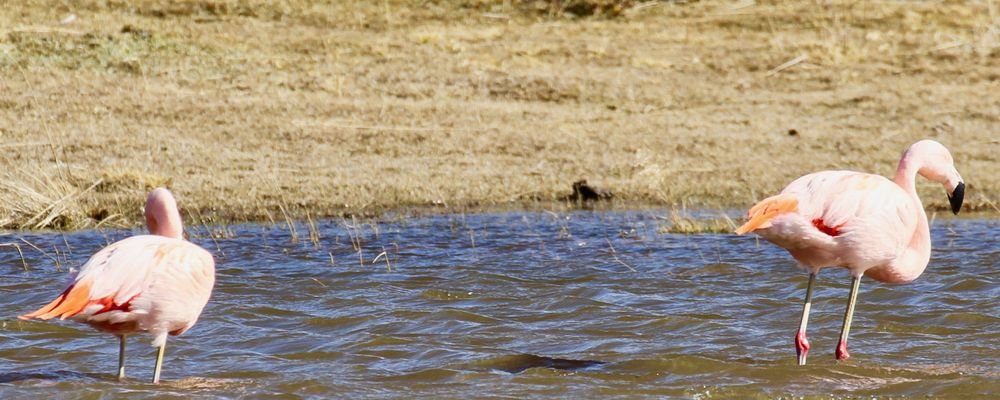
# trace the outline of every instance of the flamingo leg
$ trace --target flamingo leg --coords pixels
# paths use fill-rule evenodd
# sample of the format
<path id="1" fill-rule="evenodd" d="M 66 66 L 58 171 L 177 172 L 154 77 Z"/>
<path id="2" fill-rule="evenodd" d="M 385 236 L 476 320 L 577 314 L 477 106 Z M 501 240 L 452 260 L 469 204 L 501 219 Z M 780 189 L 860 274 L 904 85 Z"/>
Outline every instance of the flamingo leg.
<path id="1" fill-rule="evenodd" d="M 798 365 L 805 365 L 810 346 L 806 336 L 806 332 L 812 299 L 813 289 L 816 277 L 816 272 L 810 273 L 810 274 L 799 328 L 796 334 L 795 341 L 798 360 Z"/>
<path id="2" fill-rule="evenodd" d="M 125 362 L 126 340 L 126 335 L 119 335 L 120 343 L 119 355 L 118 364 L 118 380 L 124 380 L 126 375 L 125 374 Z"/>
<path id="3" fill-rule="evenodd" d="M 847 344 L 850 327 L 853 317 L 855 305 L 860 283 L 863 273 L 853 277 L 849 300 L 844 320 L 840 338 L 836 351 L 836 358 L 839 360 L 843 360 L 849 358 L 850 356 L 847 350 Z"/>
<path id="4" fill-rule="evenodd" d="M 152 383 L 155 384 L 159 383 L 160 373 L 161 373 L 162 363 L 165 351 L 165 343 L 158 347 L 157 355 Z"/>

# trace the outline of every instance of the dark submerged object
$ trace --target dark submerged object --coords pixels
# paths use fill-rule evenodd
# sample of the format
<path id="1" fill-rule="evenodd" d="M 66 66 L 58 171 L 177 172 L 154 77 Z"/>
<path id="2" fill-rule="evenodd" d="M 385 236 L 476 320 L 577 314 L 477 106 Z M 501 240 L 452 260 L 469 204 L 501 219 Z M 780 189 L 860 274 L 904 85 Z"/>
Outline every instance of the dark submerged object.
<path id="1" fill-rule="evenodd" d="M 548 368 L 552 369 L 573 371 L 606 364 L 604 361 L 588 360 L 579 360 L 556 358 L 531 354 L 517 354 L 519 355 L 506 356 L 490 361 L 486 366 L 491 369 L 507 372 L 512 374 L 516 374 L 532 368 Z"/>

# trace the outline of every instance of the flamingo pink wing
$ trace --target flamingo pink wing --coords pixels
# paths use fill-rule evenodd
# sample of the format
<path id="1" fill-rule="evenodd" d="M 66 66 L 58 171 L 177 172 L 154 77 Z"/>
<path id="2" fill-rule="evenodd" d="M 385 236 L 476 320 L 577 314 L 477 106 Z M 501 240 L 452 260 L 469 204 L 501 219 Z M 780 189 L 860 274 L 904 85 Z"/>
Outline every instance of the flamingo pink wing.
<path id="1" fill-rule="evenodd" d="M 848 171 L 825 171 L 804 176 L 790 184 L 782 193 L 796 195 L 799 200 L 799 214 L 819 231 L 836 239 L 856 254 L 847 254 L 847 258 L 868 260 L 872 263 L 883 262 L 895 257 L 901 252 L 912 236 L 917 224 L 916 212 L 920 212 L 911 199 L 898 185 L 882 176 Z"/>
<path id="2" fill-rule="evenodd" d="M 81 268 L 67 289 L 51 303 L 34 312 L 22 316 L 23 319 L 31 318 L 48 319 L 57 317 L 61 319 L 72 318 L 85 320 L 104 313 L 129 312 L 130 302 L 148 288 L 155 275 L 157 263 L 171 248 L 187 243 L 180 240 L 151 235 L 140 235 L 121 240 L 106 247 L 93 255 Z"/>

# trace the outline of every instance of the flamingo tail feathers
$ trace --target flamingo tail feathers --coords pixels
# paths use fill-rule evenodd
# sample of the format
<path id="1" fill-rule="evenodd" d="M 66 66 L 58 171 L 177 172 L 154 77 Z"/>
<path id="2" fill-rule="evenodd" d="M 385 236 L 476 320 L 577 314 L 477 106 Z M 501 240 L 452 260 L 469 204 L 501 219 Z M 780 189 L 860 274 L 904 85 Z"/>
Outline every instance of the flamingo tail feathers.
<path id="1" fill-rule="evenodd" d="M 24 320 L 35 318 L 45 320 L 51 319 L 57 317 L 61 319 L 65 319 L 80 313 L 90 302 L 90 280 L 86 280 L 75 283 L 69 287 L 53 301 L 34 312 L 19 316 L 18 318 Z"/>
<path id="2" fill-rule="evenodd" d="M 761 201 L 752 207 L 748 213 L 749 220 L 744 224 L 734 231 L 736 234 L 740 235 L 762 228 L 770 227 L 769 221 L 773 218 L 781 214 L 798 211 L 798 200 L 796 196 L 792 194 L 780 194 L 768 198 Z"/>

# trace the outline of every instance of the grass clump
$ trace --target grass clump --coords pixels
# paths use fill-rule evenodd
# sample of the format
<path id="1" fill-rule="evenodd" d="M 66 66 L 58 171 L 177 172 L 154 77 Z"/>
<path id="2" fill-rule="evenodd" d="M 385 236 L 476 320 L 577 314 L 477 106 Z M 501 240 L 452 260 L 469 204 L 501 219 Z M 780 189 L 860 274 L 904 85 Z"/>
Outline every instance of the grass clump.
<path id="1" fill-rule="evenodd" d="M 85 188 L 79 189 L 58 178 L 25 174 L 23 170 L 13 173 L 6 173 L 0 182 L 0 227 L 7 229 L 76 229 L 86 227 L 87 213 L 81 206 L 80 198 L 100 184 L 100 180 Z M 29 179 L 17 179 L 25 176 Z"/>
<path id="2" fill-rule="evenodd" d="M 737 224 L 729 217 L 725 214 L 721 214 L 717 217 L 694 217 L 684 210 L 679 210 L 675 209 L 670 212 L 666 222 L 657 229 L 657 233 L 684 234 L 703 234 L 707 233 L 718 234 L 727 234 L 732 233 L 737 228 Z"/>

